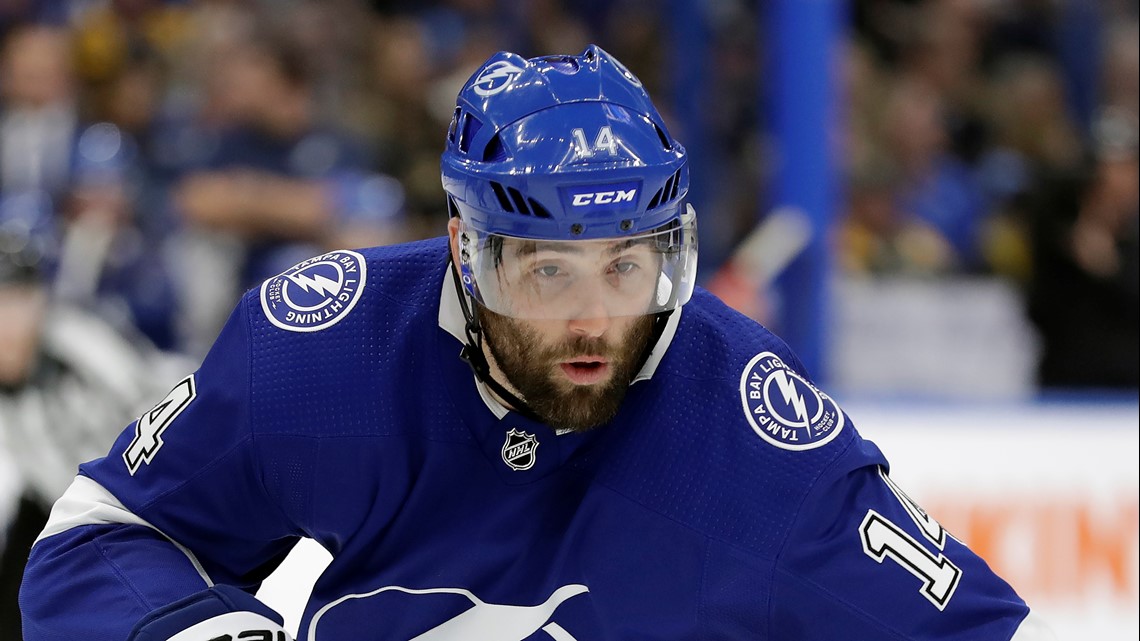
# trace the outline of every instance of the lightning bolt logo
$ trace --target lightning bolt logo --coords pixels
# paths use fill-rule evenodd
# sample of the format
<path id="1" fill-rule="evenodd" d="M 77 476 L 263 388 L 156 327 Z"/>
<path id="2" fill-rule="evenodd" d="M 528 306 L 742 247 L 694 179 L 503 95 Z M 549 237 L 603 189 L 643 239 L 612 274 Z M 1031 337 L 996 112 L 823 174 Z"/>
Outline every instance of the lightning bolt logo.
<path id="1" fill-rule="evenodd" d="M 287 278 L 306 292 L 315 292 L 323 296 L 327 296 L 334 295 L 340 289 L 340 283 L 325 276 L 317 274 L 311 276 L 303 273 L 292 274 L 287 276 Z"/>
<path id="2" fill-rule="evenodd" d="M 806 403 L 802 395 L 797 392 L 795 381 L 783 371 L 779 371 L 774 374 L 775 381 L 785 401 L 794 409 L 796 418 L 806 427 L 809 423 L 806 407 Z"/>
<path id="3" fill-rule="evenodd" d="M 362 606 L 393 620 L 385 638 L 415 641 L 450 641 L 472 639 L 487 641 L 520 641 L 540 638 L 549 641 L 577 641 L 576 637 L 554 620 L 561 605 L 571 599 L 588 600 L 589 587 L 579 584 L 569 584 L 556 589 L 543 603 L 532 606 L 509 605 L 486 602 L 467 589 L 442 587 L 438 588 L 416 589 L 397 586 L 386 586 L 367 593 L 346 595 L 326 605 L 314 614 L 308 629 L 310 639 L 344 638 L 349 628 L 359 628 L 350 612 L 359 612 L 350 608 L 336 609 L 343 603 L 358 600 L 368 604 Z M 448 602 L 457 614 L 444 614 L 437 608 Z M 400 617 L 387 617 L 388 612 L 401 612 Z M 421 632 L 424 622 L 434 626 Z"/>
<path id="4" fill-rule="evenodd" d="M 487 67 L 473 83 L 473 89 L 477 95 L 485 97 L 497 94 L 502 91 L 519 75 L 523 73 L 522 69 L 517 66 L 506 61 L 499 61 Z"/>
<path id="5" fill-rule="evenodd" d="M 817 389 L 806 379 L 787 365 L 779 355 L 771 352 L 761 352 L 752 358 L 742 371 L 739 385 L 741 404 L 745 417 L 753 431 L 768 443 L 782 449 L 800 451 L 821 447 L 834 439 L 842 430 L 846 421 L 844 414 L 832 398 Z"/>
<path id="6" fill-rule="evenodd" d="M 263 282 L 260 291 L 261 306 L 267 320 L 280 329 L 297 332 L 318 331 L 336 324 L 353 309 L 363 293 L 367 275 L 367 263 L 361 254 L 348 250 L 335 250 L 298 263 L 288 270 Z"/>

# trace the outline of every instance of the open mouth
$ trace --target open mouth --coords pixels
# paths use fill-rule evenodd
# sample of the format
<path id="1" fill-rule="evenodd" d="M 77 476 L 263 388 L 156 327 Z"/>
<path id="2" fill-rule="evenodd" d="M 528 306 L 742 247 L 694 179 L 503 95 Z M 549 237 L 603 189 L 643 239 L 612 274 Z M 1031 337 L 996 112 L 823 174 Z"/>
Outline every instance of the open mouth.
<path id="1" fill-rule="evenodd" d="M 560 363 L 561 369 L 572 382 L 579 385 L 587 385 L 596 383 L 603 380 L 609 375 L 610 365 L 605 359 L 592 357 L 583 357 Z"/>

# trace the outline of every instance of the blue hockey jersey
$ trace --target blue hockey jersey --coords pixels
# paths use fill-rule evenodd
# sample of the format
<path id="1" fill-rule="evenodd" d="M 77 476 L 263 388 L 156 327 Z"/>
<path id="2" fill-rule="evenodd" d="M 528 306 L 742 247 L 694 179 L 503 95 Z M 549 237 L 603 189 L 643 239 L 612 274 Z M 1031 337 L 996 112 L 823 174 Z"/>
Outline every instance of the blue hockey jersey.
<path id="1" fill-rule="evenodd" d="M 783 341 L 701 290 L 675 315 L 612 422 L 588 433 L 559 433 L 496 404 L 459 356 L 463 324 L 451 279 L 445 238 L 405 245 L 328 253 L 304 262 L 244 296 L 200 368 L 122 433 L 107 457 L 85 464 L 31 554 L 21 597 L 28 641 L 122 641 L 146 613 L 218 582 L 253 590 L 303 536 L 317 540 L 334 558 L 313 589 L 298 636 L 309 641 L 913 640 L 948 641 L 1029 639 L 1026 605 L 1011 588 L 889 480 L 886 461 L 829 396 L 816 388 Z"/>

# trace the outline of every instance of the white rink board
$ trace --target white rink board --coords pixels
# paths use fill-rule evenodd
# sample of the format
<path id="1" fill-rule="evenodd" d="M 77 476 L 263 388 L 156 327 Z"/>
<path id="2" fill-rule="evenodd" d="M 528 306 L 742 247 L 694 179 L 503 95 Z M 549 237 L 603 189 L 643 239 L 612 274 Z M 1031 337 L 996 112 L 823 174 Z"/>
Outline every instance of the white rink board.
<path id="1" fill-rule="evenodd" d="M 1140 500 L 1140 406 L 1133 402 L 1058 404 L 1009 403 L 965 404 L 851 402 L 843 406 L 863 434 L 878 444 L 892 462 L 892 477 L 955 535 L 975 548 L 1018 589 L 1034 609 L 1049 621 L 1061 641 L 1136 639 L 1140 632 L 1138 573 L 1140 562 L 1137 507 Z M 329 560 L 328 553 L 306 540 L 265 584 L 259 596 L 286 617 L 287 627 L 295 632 L 312 582 Z"/>
<path id="2" fill-rule="evenodd" d="M 864 436 L 876 442 L 892 463 L 891 476 L 951 532 L 979 552 L 1051 625 L 1061 641 L 1136 639 L 1140 631 L 1138 504 L 1140 500 L 1140 407 L 1136 403 L 943 405 L 933 404 L 847 404 L 845 408 Z"/>

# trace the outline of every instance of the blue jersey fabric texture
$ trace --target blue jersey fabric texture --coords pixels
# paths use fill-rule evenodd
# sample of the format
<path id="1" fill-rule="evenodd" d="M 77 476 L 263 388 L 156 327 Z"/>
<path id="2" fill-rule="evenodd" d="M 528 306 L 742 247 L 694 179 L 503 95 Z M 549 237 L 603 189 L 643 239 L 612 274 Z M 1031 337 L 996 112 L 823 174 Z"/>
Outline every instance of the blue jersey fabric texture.
<path id="1" fill-rule="evenodd" d="M 274 623 L 279 626 L 284 622 L 281 616 L 249 594 L 237 588 L 226 585 L 217 585 L 210 589 L 199 592 L 150 613 L 136 626 L 130 641 L 166 641 L 178 634 L 204 621 L 209 621 L 233 612 L 250 612 L 264 617 L 268 624 Z M 247 631 L 246 637 L 272 641 L 272 631 L 266 630 Z"/>
<path id="2" fill-rule="evenodd" d="M 102 523 L 83 525 L 43 538 L 33 549 L 22 595 L 28 641 L 122 640 L 147 613 L 207 587 L 188 558 L 165 537 L 190 550 L 212 581 L 253 590 L 302 536 L 318 540 L 335 558 L 315 585 L 298 637 L 310 641 L 509 640 L 828 640 L 1009 640 L 1029 609 L 971 550 L 943 532 L 937 544 L 921 530 L 942 531 L 881 474 L 887 460 L 844 415 L 830 440 L 801 450 L 777 446 L 750 424 L 746 370 L 759 354 L 770 353 L 787 367 L 783 380 L 808 376 L 781 340 L 700 289 L 684 308 L 676 334 L 651 379 L 634 382 L 616 419 L 595 431 L 560 435 L 511 411 L 499 419 L 483 400 L 469 367 L 459 358 L 460 342 L 439 325 L 439 306 L 449 261 L 445 238 L 361 251 L 368 268 L 359 300 L 331 326 L 294 332 L 270 321 L 256 289 L 245 295 L 193 379 L 195 395 L 161 434 L 161 447 L 132 473 L 123 456 L 137 434 L 132 424 L 106 456 L 80 469 L 151 526 Z M 505 445 L 511 432 L 530 436 L 526 466 L 508 465 Z M 784 393 L 794 416 L 811 413 L 801 397 Z M 926 566 L 946 572 L 934 588 L 923 579 Z M 900 559 L 920 559 L 917 570 Z"/>

